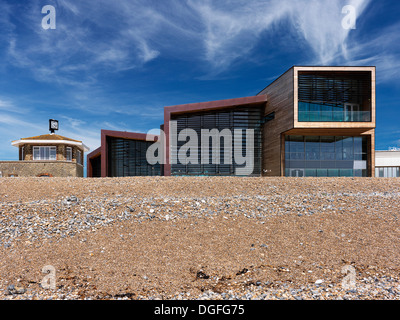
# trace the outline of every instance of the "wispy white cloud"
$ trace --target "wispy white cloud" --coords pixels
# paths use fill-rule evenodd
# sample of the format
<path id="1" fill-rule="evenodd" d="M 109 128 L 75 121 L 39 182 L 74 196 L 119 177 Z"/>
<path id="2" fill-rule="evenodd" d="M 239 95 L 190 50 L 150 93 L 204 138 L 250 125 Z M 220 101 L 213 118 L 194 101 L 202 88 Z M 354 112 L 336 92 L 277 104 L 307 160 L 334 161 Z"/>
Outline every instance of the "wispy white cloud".
<path id="1" fill-rule="evenodd" d="M 355 8 L 356 16 L 356 20 L 360 17 L 371 1 L 367 0 L 328 1 L 327 1 L 309 0 L 306 1 L 284 2 L 291 5 L 290 14 L 291 22 L 299 34 L 306 42 L 310 46 L 315 58 L 310 57 L 313 64 L 322 64 L 324 65 L 337 62 L 338 59 L 348 59 L 348 48 L 353 45 L 349 41 L 349 36 L 350 32 L 354 32 L 353 29 L 347 29 L 342 27 L 342 21 L 346 16 L 341 12 L 345 5 L 349 5 Z"/>
<path id="2" fill-rule="evenodd" d="M 104 90 L 109 84 L 109 75 L 114 76 L 120 71 L 137 70 L 143 71 L 142 67 L 161 58 L 190 62 L 197 74 L 197 79 L 224 78 L 231 66 L 237 63 L 258 60 L 254 54 L 258 46 L 267 43 L 265 56 L 278 57 L 286 48 L 294 59 L 291 64 L 302 63 L 310 64 L 377 65 L 378 81 L 389 81 L 400 78 L 400 23 L 371 32 L 364 32 L 365 23 L 357 24 L 357 30 L 346 30 L 341 27 L 343 5 L 353 5 L 356 9 L 358 20 L 364 19 L 374 3 L 370 0 L 216 0 L 120 0 L 116 1 L 104 0 L 81 1 L 71 0 L 53 0 L 57 10 L 57 30 L 45 30 L 41 28 L 41 8 L 44 4 L 42 0 L 25 1 L 23 8 L 18 2 L 0 0 L 0 42 L 0 71 L 11 66 L 28 71 L 36 81 L 59 84 L 68 99 L 53 101 L 63 105 L 62 129 L 65 135 L 88 141 L 88 145 L 94 148 L 99 141 L 99 127 L 135 130 L 118 121 L 117 117 L 123 115 L 139 119 L 150 119 L 154 121 L 161 116 L 167 93 L 151 96 L 151 106 L 145 93 L 119 100 L 121 94 Z M 40 103 L 31 101 L 28 92 L 24 100 L 13 100 L 0 91 L 1 139 L 14 139 L 9 131 L 16 127 L 23 128 L 18 134 L 29 136 L 42 131 L 43 126 L 26 120 L 22 115 Z M 104 119 L 93 123 L 76 115 L 78 111 Z M 266 82 L 277 77 L 266 74 Z M 112 112 L 117 118 L 104 120 Z M 57 112 L 62 106 L 56 105 Z M 39 116 L 31 116 L 38 121 Z"/>
<path id="3" fill-rule="evenodd" d="M 398 30 L 400 30 L 400 23 L 396 23 L 396 24 L 381 28 L 378 33 L 369 34 L 368 36 L 359 40 L 356 45 L 352 46 L 349 50 L 349 54 L 350 58 L 344 63 L 356 65 L 373 65 L 377 66 L 377 83 L 387 82 L 396 79 L 400 79 L 400 34 Z"/>
<path id="4" fill-rule="evenodd" d="M 41 129 L 41 127 L 33 122 L 31 121 L 26 120 L 23 116 L 17 116 L 2 112 L 1 114 L 0 112 L 0 122 L 2 125 L 3 129 L 9 130 L 7 129 L 12 128 L 19 128 L 19 130 L 30 130 L 31 131 L 35 130 L 36 132 Z M 21 133 L 21 131 L 19 131 L 18 134 L 19 136 Z"/>
<path id="5" fill-rule="evenodd" d="M 11 144 L 12 141 L 22 138 L 34 136 L 47 133 L 48 125 L 48 118 L 42 114 L 29 112 L 29 109 L 20 105 L 20 103 L 17 98 L 2 97 L 0 100 L 0 144 L 3 148 L 0 148 L 0 160 L 15 160 L 17 156 L 14 148 Z M 100 130 L 97 122 L 88 124 L 86 120 L 63 115 L 57 118 L 62 122 L 59 133 L 74 139 L 81 140 L 92 149 L 97 148 L 100 140 Z M 29 117 L 25 116 L 29 113 Z"/>
<path id="6" fill-rule="evenodd" d="M 160 2 L 156 1 L 128 0 L 111 1 L 105 0 L 89 1 L 57 0 L 57 30 L 43 30 L 37 17 L 42 1 L 34 0 L 19 21 L 35 35 L 29 38 L 17 35 L 13 30 L 10 9 L 0 16 L 0 22 L 9 20 L 8 33 L 8 54 L 12 63 L 23 68 L 32 69 L 32 74 L 40 81 L 56 82 L 73 86 L 85 86 L 89 88 L 96 83 L 98 76 L 105 72 L 113 72 L 138 68 L 160 57 L 171 57 L 184 60 L 189 59 L 203 66 L 203 71 L 216 74 L 226 70 L 234 63 L 251 59 L 254 48 L 268 37 L 273 40 L 275 47 L 270 49 L 279 55 L 279 47 L 288 46 L 285 39 L 274 38 L 274 34 L 282 28 L 291 33 L 292 49 L 301 48 L 303 52 L 308 52 L 308 64 L 334 64 L 358 61 L 363 62 L 357 55 L 359 47 L 366 47 L 351 37 L 358 30 L 346 30 L 341 25 L 343 17 L 342 8 L 346 5 L 355 6 L 358 18 L 362 17 L 372 0 L 340 0 L 336 1 L 316 0 L 251 0 L 214 1 L 208 0 L 172 0 Z M 380 55 L 376 54 L 376 59 L 381 60 L 390 57 L 390 51 Z M 377 38 L 383 40 L 389 38 L 379 34 Z M 375 47 L 375 53 L 380 51 Z"/>
<path id="7" fill-rule="evenodd" d="M 360 17 L 371 1 L 367 0 L 328 1 L 312 0 L 304 0 L 292 1 L 288 0 L 254 1 L 242 1 L 238 0 L 226 2 L 204 1 L 189 1 L 192 7 L 197 11 L 203 22 L 205 28 L 202 32 L 205 51 L 205 59 L 215 68 L 226 69 L 233 62 L 238 59 L 245 59 L 251 55 L 253 48 L 265 38 L 268 33 L 273 35 L 283 26 L 287 32 L 292 32 L 298 36 L 291 39 L 294 43 L 294 47 L 308 48 L 311 53 L 309 58 L 313 64 L 327 64 L 335 62 L 339 58 L 347 59 L 349 43 L 348 42 L 350 30 L 342 28 L 342 21 L 344 17 L 342 10 L 345 5 L 352 5 L 356 10 L 357 16 Z M 288 45 L 274 38 L 275 47 L 270 49 L 279 54 L 279 48 Z"/>
<path id="8" fill-rule="evenodd" d="M 67 125 L 73 129 L 80 128 L 86 125 L 87 123 L 87 122 L 81 119 L 78 119 L 70 117 L 63 115 L 62 114 L 61 119 L 65 120 L 65 123 L 67 123 Z"/>
<path id="9" fill-rule="evenodd" d="M 246 59 L 252 51 L 255 46 L 262 40 L 261 35 L 269 30 L 273 30 L 274 24 L 278 22 L 286 16 L 289 12 L 289 5 L 284 5 L 285 1 L 242 1 L 238 0 L 232 1 L 194 1 L 190 0 L 189 4 L 197 13 L 201 20 L 202 28 L 200 32 L 203 46 L 203 57 L 211 66 L 215 72 L 227 69 L 231 63 L 239 59 Z"/>
<path id="10" fill-rule="evenodd" d="M 11 144 L 12 141 L 25 137 L 33 136 L 37 134 L 42 128 L 30 118 L 28 120 L 25 115 L 11 113 L 8 109 L 3 111 L 0 107 L 0 146 L 1 144 L 0 153 L 0 160 L 17 160 L 18 155 L 15 148 Z M 16 108 L 18 108 L 18 106 L 11 104 Z"/>
<path id="11" fill-rule="evenodd" d="M 19 110 L 14 106 L 12 102 L 6 99 L 2 98 L 0 98 L 0 110 L 4 110 L 12 112 L 20 112 L 20 110 Z"/>
<path id="12" fill-rule="evenodd" d="M 27 114 L 32 110 L 28 107 L 20 105 L 22 104 L 17 103 L 11 98 L 4 96 L 0 96 L 0 111 L 4 118 L 5 117 L 11 114 L 13 118 L 14 116 L 15 118 L 16 114 L 21 115 L 25 115 Z M 4 123 L 5 119 L 5 118 L 1 119 L 0 118 L 0 122 Z"/>

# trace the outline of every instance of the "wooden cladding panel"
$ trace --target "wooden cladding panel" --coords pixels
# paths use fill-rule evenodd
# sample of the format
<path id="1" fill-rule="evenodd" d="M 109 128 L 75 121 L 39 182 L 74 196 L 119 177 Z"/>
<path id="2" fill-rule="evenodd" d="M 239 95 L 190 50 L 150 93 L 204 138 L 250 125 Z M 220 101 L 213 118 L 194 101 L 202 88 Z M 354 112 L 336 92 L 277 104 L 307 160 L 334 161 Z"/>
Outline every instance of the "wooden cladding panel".
<path id="1" fill-rule="evenodd" d="M 363 135 L 369 135 L 368 144 L 368 156 L 369 154 L 368 163 L 368 173 L 370 177 L 375 177 L 375 129 L 374 129 L 367 132 L 363 133 Z"/>
<path id="2" fill-rule="evenodd" d="M 275 119 L 266 123 L 265 124 L 263 130 L 263 158 L 262 162 L 263 176 L 281 176 L 285 174 L 281 163 L 283 159 L 282 145 L 281 141 L 282 137 L 281 133 L 293 128 L 294 122 L 293 103 L 294 99 L 293 82 L 293 67 L 259 94 L 267 94 L 268 100 L 265 112 L 265 116 L 275 111 Z"/>

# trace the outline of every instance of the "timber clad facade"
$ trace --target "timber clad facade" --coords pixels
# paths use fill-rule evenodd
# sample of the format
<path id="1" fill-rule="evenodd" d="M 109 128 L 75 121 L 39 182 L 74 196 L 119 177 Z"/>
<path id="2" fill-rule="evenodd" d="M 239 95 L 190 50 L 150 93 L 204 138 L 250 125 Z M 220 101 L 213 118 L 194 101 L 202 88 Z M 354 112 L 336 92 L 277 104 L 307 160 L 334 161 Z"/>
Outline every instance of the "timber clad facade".
<path id="1" fill-rule="evenodd" d="M 162 135 L 153 137 L 148 142 L 144 134 L 102 131 L 101 147 L 88 155 L 88 177 L 155 175 L 175 176 L 180 175 L 235 175 L 239 166 L 227 151 L 237 145 L 245 146 L 252 141 L 253 170 L 247 176 L 338 177 L 373 177 L 375 173 L 375 128 L 376 124 L 375 67 L 312 67 L 294 66 L 255 96 L 224 100 L 165 107 Z M 188 142 L 183 139 L 176 139 L 179 133 L 186 130 L 202 137 L 202 131 L 216 129 L 218 133 L 243 131 L 243 135 L 233 135 L 231 137 L 221 134 L 215 137 L 221 140 L 215 145 L 206 144 L 206 152 L 204 157 L 204 141 L 196 141 L 190 152 L 196 152 L 189 162 L 182 161 L 180 152 Z M 144 157 L 145 149 L 161 137 L 165 153 L 161 166 L 149 165 Z M 245 130 L 251 130 L 254 134 L 254 141 L 249 140 Z"/>
<path id="2" fill-rule="evenodd" d="M 268 176 L 280 176 L 284 174 L 283 166 L 284 164 L 284 156 L 282 152 L 283 141 L 284 137 L 282 133 L 294 128 L 294 69 L 291 69 L 258 94 L 267 96 L 268 101 L 265 110 L 265 116 L 274 113 L 275 115 L 274 119 L 265 123 L 263 130 L 263 175 Z"/>
<path id="3" fill-rule="evenodd" d="M 293 67 L 260 93 L 267 95 L 268 99 L 266 114 L 276 112 L 275 123 L 270 122 L 264 126 L 264 144 L 263 163 L 266 170 L 265 176 L 375 176 L 375 170 L 375 86 L 375 67 Z"/>

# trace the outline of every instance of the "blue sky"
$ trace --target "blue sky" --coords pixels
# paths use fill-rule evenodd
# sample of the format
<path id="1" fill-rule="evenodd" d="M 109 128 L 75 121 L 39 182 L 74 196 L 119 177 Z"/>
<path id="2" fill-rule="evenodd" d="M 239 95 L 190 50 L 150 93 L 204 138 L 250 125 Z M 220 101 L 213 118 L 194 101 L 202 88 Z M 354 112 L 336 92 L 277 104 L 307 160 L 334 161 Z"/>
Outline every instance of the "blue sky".
<path id="1" fill-rule="evenodd" d="M 0 160 L 17 160 L 17 149 L 11 146 L 11 140 L 48 133 L 48 119 L 52 118 L 60 120 L 59 134 L 81 140 L 93 150 L 100 146 L 100 129 L 144 132 L 159 127 L 163 122 L 163 106 L 255 95 L 267 85 L 293 65 L 373 65 L 377 67 L 377 117 L 376 148 L 385 150 L 392 146 L 400 146 L 400 20 L 400 1 L 343 0 L 234 0 L 228 1 L 218 0 L 32 0 L 26 1 L 0 0 Z M 56 9 L 56 30 L 43 30 L 41 8 L 46 5 L 53 5 Z M 344 16 L 341 9 L 346 5 L 355 6 L 357 14 L 356 30 L 346 30 L 340 25 Z"/>

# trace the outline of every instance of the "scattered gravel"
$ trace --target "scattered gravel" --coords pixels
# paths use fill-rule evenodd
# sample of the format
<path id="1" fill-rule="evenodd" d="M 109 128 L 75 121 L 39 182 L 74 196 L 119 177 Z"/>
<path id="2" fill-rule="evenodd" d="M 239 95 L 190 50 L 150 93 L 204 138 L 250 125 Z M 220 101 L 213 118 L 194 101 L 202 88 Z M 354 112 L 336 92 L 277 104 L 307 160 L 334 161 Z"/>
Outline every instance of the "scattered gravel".
<path id="1" fill-rule="evenodd" d="M 158 299 L 179 300 L 198 299 L 202 300 L 327 299 L 381 299 L 400 300 L 400 222 L 400 179 L 346 178 L 184 178 L 146 177 L 142 178 L 101 179 L 58 178 L 50 179 L 26 178 L 0 178 L 0 299 Z M 55 267 L 55 289 L 45 289 L 41 280 L 47 276 L 41 269 L 49 265 Z"/>

